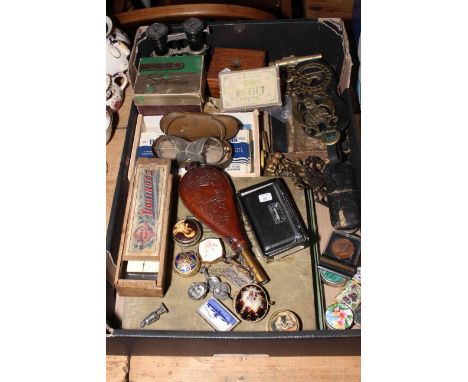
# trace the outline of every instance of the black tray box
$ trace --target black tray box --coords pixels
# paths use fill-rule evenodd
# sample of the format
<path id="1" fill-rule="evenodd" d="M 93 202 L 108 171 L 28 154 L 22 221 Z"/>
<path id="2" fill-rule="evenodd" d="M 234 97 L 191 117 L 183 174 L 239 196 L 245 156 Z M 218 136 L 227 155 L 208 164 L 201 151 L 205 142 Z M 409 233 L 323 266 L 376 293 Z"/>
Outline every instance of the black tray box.
<path id="1" fill-rule="evenodd" d="M 293 333 L 279 332 L 199 332 L 144 330 L 125 330 L 120 328 L 119 321 L 114 315 L 115 293 L 108 281 L 107 286 L 106 316 L 107 326 L 107 354 L 208 356 L 219 354 L 266 354 L 272 356 L 288 356 L 333 355 L 340 356 L 360 354 L 361 330 L 337 331 L 325 330 L 302 331 Z M 332 65 L 338 75 L 342 77 L 340 84 L 343 99 L 347 103 L 349 111 L 353 113 L 349 88 L 349 74 L 351 69 L 346 34 L 341 19 L 299 20 L 244 21 L 210 23 L 211 32 L 206 41 L 211 46 L 247 49 L 261 49 L 267 51 L 269 61 L 292 55 L 298 56 L 322 52 L 323 59 Z M 114 199 L 107 232 L 106 248 L 115 262 L 117 255 L 127 194 L 129 185 L 127 176 L 136 125 L 137 110 L 133 106 L 130 114 Z M 349 129 L 351 152 L 350 159 L 355 169 L 358 185 L 360 185 L 360 149 L 353 117 Z"/>

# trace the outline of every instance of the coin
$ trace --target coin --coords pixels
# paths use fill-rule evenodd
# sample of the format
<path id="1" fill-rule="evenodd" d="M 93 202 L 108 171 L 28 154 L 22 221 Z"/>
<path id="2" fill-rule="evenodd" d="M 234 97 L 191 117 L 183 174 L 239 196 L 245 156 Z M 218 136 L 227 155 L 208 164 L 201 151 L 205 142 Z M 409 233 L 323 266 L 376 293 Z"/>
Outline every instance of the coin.
<path id="1" fill-rule="evenodd" d="M 345 259 L 349 258 L 354 254 L 355 248 L 354 244 L 348 239 L 344 238 L 339 238 L 332 243 L 331 250 L 333 254 L 337 257 L 341 259 Z"/>
<path id="2" fill-rule="evenodd" d="M 287 310 L 281 310 L 283 311 L 278 311 L 273 314 L 270 319 L 268 325 L 268 331 L 300 331 L 300 323 L 299 319 L 297 315 L 291 311 Z"/>

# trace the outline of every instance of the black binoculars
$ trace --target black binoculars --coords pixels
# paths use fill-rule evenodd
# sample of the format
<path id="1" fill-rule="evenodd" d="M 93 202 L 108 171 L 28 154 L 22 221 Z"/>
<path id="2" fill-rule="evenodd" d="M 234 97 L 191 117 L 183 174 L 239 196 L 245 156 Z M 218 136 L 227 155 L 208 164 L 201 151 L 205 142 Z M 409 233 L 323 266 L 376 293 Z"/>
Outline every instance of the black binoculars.
<path id="1" fill-rule="evenodd" d="M 157 56 L 169 56 L 181 54 L 203 54 L 208 48 L 205 42 L 205 38 L 204 34 L 209 32 L 207 27 L 206 30 L 203 21 L 197 18 L 190 18 L 181 23 L 182 33 L 170 33 L 169 27 L 167 25 L 160 23 L 154 23 L 148 26 L 146 32 L 146 36 L 153 46 L 154 54 Z"/>

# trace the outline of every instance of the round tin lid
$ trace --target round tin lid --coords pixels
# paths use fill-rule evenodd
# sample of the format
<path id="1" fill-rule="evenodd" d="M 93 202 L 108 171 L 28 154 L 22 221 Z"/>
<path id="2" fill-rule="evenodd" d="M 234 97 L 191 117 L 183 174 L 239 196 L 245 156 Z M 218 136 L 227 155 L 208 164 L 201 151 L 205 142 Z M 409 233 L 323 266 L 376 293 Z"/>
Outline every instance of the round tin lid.
<path id="1" fill-rule="evenodd" d="M 217 238 L 209 238 L 202 240 L 199 244 L 198 248 L 198 252 L 200 256 L 203 263 L 214 263 L 222 259 L 224 254 L 224 250 L 223 245 L 221 239 Z"/>
<path id="2" fill-rule="evenodd" d="M 325 313 L 325 318 L 327 326 L 331 329 L 341 330 L 348 329 L 352 326 L 353 322 L 353 313 L 351 309 L 347 305 L 340 303 L 334 303 L 328 307 Z"/>
<path id="3" fill-rule="evenodd" d="M 202 226 L 198 221 L 193 219 L 187 218 L 176 223 L 173 228 L 172 235 L 175 242 L 184 247 L 193 245 L 197 243 L 200 239 L 202 235 Z"/>
<path id="4" fill-rule="evenodd" d="M 266 291 L 260 286 L 256 284 L 248 284 L 239 289 L 233 301 L 235 311 L 243 321 L 254 322 L 262 320 L 266 315 L 268 311 L 270 303 Z"/>
<path id="5" fill-rule="evenodd" d="M 300 331 L 300 321 L 298 316 L 294 312 L 287 310 L 281 310 L 273 313 L 269 320 L 268 327 L 268 331 Z"/>
<path id="6" fill-rule="evenodd" d="M 345 284 L 347 280 L 346 278 L 339 275 L 335 273 L 322 269 L 320 271 L 320 275 L 324 283 L 329 285 L 332 286 L 341 286 Z"/>
<path id="7" fill-rule="evenodd" d="M 207 296 L 208 291 L 208 287 L 206 283 L 202 282 L 193 282 L 190 286 L 188 290 L 188 296 L 192 299 L 196 300 L 200 300 Z"/>
<path id="8" fill-rule="evenodd" d="M 173 264 L 174 271 L 178 274 L 182 276 L 192 276 L 196 274 L 199 270 L 201 265 L 200 259 L 196 252 L 192 251 L 187 251 L 185 252 L 181 252 L 176 255 L 174 259 Z"/>

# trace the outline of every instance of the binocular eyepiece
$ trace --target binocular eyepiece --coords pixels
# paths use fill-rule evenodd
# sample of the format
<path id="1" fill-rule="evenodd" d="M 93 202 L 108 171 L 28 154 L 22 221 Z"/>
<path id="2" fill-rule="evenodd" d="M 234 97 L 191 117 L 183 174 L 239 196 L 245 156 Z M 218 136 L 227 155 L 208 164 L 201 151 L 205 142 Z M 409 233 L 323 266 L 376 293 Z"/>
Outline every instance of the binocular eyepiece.
<path id="1" fill-rule="evenodd" d="M 168 25 L 160 23 L 154 23 L 148 26 L 146 33 L 147 37 L 151 42 L 156 55 L 163 56 L 170 54 L 171 48 L 171 42 L 186 41 L 187 47 L 179 48 L 181 47 L 175 48 L 176 53 L 185 53 L 200 54 L 205 51 L 204 26 L 203 21 L 197 18 L 189 18 L 182 23 L 181 26 L 183 32 L 170 34 Z M 188 46 L 189 51 L 185 52 Z"/>

